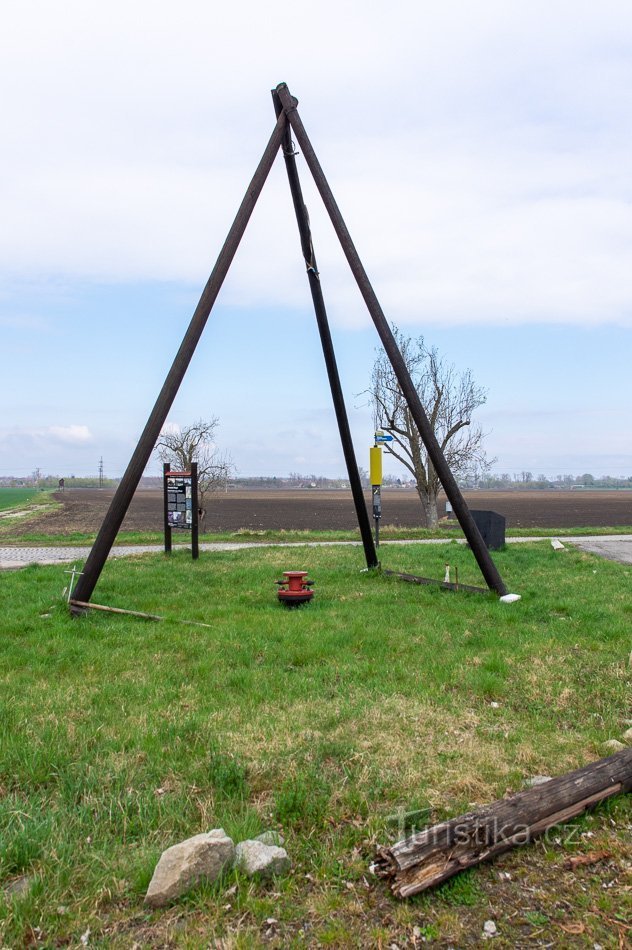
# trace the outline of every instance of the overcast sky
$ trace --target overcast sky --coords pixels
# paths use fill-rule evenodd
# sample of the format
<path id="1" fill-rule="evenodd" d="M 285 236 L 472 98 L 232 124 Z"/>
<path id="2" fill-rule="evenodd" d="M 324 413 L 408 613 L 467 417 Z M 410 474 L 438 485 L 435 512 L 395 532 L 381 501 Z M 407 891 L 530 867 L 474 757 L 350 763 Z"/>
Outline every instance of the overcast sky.
<path id="1" fill-rule="evenodd" d="M 0 474 L 28 475 L 36 466 L 51 474 L 96 474 L 101 456 L 108 476 L 123 472 L 274 124 L 270 88 L 286 80 L 388 319 L 434 346 L 488 390 L 488 404 L 478 413 L 497 472 L 632 474 L 630 434 L 632 287 L 631 248 L 632 8 L 628 2 L 346 2 L 288 5 L 132 2 L 5 0 L 0 50 L 3 109 L 0 190 L 0 324 L 4 413 L 0 421 Z M 343 473 L 344 468 L 283 166 L 277 160 L 169 418 L 176 425 L 218 414 L 220 446 L 230 451 L 241 474 Z M 359 463 L 366 466 L 372 418 L 364 396 L 378 340 L 300 156 L 298 160 Z"/>

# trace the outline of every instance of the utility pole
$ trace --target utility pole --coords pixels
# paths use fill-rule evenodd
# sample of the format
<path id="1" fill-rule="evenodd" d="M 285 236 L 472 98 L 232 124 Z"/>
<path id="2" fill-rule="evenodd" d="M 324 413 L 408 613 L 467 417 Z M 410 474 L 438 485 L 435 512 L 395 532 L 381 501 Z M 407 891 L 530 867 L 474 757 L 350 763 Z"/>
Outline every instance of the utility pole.
<path id="1" fill-rule="evenodd" d="M 103 482 L 104 478 L 103 471 L 103 459 L 101 456 L 99 463 L 99 489 L 102 490 L 103 488 Z"/>

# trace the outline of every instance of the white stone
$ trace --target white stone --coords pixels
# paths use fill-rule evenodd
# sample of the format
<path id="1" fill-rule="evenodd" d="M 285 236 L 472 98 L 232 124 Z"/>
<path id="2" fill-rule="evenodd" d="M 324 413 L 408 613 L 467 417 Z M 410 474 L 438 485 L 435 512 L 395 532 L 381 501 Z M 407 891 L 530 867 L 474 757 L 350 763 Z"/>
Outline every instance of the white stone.
<path id="1" fill-rule="evenodd" d="M 511 604 L 517 602 L 521 600 L 521 595 L 516 594 L 512 593 L 507 594 L 502 596 L 499 599 L 500 602 L 506 604 Z"/>
<path id="2" fill-rule="evenodd" d="M 277 830 L 268 830 L 257 836 L 254 840 L 258 841 L 266 845 L 270 845 L 280 847 L 284 845 L 285 841 L 284 837 Z"/>
<path id="3" fill-rule="evenodd" d="M 248 876 L 270 877 L 274 875 L 279 875 L 287 871 L 291 866 L 291 862 L 284 848 L 273 845 L 268 845 L 258 840 L 246 840 L 238 844 L 235 850 L 234 866 L 240 870 Z"/>
<path id="4" fill-rule="evenodd" d="M 611 753 L 615 753 L 623 750 L 627 747 L 622 743 L 615 739 L 609 739 L 604 744 L 604 749 L 608 750 Z"/>
<path id="5" fill-rule="evenodd" d="M 235 851 L 234 843 L 225 833 L 223 829 L 214 829 L 212 831 L 194 836 L 165 850 L 161 856 L 156 867 L 145 898 L 145 904 L 154 907 L 163 906 L 190 890 L 201 881 L 212 882 L 218 878 L 223 870 L 231 866 L 234 859 Z"/>
<path id="6" fill-rule="evenodd" d="M 628 728 L 623 734 L 622 739 L 629 744 L 632 743 L 632 728 Z"/>
<path id="7" fill-rule="evenodd" d="M 551 545 L 554 550 L 565 550 L 565 546 L 559 540 L 555 539 L 551 540 Z"/>
<path id="8" fill-rule="evenodd" d="M 493 920 L 487 920 L 484 925 L 483 931 L 484 936 L 488 938 L 493 937 L 497 935 L 497 926 Z"/>

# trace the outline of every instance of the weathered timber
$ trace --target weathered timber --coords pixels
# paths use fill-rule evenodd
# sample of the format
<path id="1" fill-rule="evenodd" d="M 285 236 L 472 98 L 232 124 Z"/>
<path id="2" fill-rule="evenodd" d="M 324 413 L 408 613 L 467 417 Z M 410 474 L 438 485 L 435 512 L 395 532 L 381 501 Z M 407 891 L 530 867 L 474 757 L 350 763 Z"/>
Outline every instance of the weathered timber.
<path id="1" fill-rule="evenodd" d="M 164 616 L 135 611 L 98 604 L 90 602 L 71 599 L 69 602 L 71 609 L 75 608 L 75 613 L 85 613 L 88 609 L 136 617 L 157 622 L 167 620 Z M 212 627 L 212 625 L 201 622 L 174 618 L 174 622 L 205 627 Z"/>
<path id="2" fill-rule="evenodd" d="M 400 572 L 387 569 L 382 569 L 382 573 L 386 575 L 394 576 L 406 582 L 421 585 L 438 586 L 447 590 L 458 592 L 466 592 L 488 594 L 490 593 L 489 589 L 475 586 L 449 582 L 424 577 L 404 572 Z"/>
<path id="3" fill-rule="evenodd" d="M 552 827 L 570 819 L 609 797 L 632 789 L 632 747 L 495 803 L 479 810 L 439 824 L 409 837 L 390 847 L 380 847 L 374 866 L 376 873 L 389 881 L 393 893 L 400 898 L 406 898 L 443 882 L 460 871 L 490 859 L 516 846 L 529 843 Z"/>
<path id="4" fill-rule="evenodd" d="M 133 611 L 94 603 L 75 599 L 70 599 L 69 603 L 71 608 L 80 608 L 79 612 L 84 612 L 88 609 L 132 616 L 153 621 L 161 621 L 165 619 L 163 616 L 150 614 L 138 611 Z"/>
<path id="5" fill-rule="evenodd" d="M 297 108 L 298 100 L 292 96 L 286 83 L 281 83 L 276 87 L 276 91 L 329 216 L 351 270 L 374 324 L 430 458 L 488 586 L 503 597 L 508 591 L 490 555 L 442 451 L 378 299 L 372 286 L 298 112 Z"/>

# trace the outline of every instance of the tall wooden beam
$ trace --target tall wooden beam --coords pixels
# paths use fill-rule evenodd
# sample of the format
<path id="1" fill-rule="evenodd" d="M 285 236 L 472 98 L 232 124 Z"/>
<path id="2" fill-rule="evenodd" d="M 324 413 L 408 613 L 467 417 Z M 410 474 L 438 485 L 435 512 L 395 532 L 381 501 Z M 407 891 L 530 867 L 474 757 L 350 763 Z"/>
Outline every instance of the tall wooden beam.
<path id="1" fill-rule="evenodd" d="M 363 491 L 348 420 L 322 289 L 321 281 L 317 266 L 307 210 L 304 203 L 295 155 L 293 149 L 289 125 L 284 134 L 283 151 L 287 174 L 298 226 L 299 234 L 326 367 L 345 461 L 365 554 L 367 566 L 373 568 L 378 566 L 378 559 Z M 283 112 L 283 108 L 274 89 L 272 93 L 277 118 Z"/>
<path id="2" fill-rule="evenodd" d="M 89 601 L 140 480 L 188 367 L 212 309 L 283 139 L 286 123 L 285 114 L 281 113 L 260 162 L 250 183 L 181 344 L 131 459 L 111 503 L 87 560 L 74 593 L 76 601 L 85 602 Z"/>
<path id="3" fill-rule="evenodd" d="M 275 89 L 327 210 L 348 262 L 397 378 L 419 432 L 444 489 L 488 586 L 502 596 L 507 593 L 507 589 L 489 553 L 439 445 L 398 346 L 364 268 L 297 110 L 298 100 L 292 97 L 286 84 L 282 83 Z"/>

